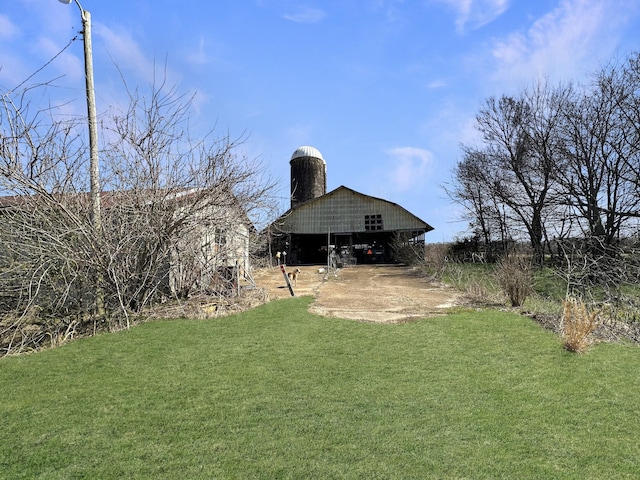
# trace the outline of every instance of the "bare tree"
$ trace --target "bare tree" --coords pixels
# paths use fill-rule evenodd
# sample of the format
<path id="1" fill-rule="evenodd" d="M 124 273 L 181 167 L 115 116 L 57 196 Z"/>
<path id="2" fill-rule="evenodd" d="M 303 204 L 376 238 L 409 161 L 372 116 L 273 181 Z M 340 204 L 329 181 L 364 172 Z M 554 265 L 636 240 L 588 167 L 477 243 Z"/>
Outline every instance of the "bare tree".
<path id="1" fill-rule="evenodd" d="M 504 207 L 502 219 L 508 222 L 509 228 L 514 234 L 522 226 L 534 252 L 534 260 L 538 263 L 542 261 L 544 251 L 545 229 L 545 218 L 553 209 L 556 202 L 554 198 L 558 168 L 561 168 L 560 144 L 557 129 L 570 89 L 562 87 L 553 88 L 541 83 L 530 90 L 526 90 L 518 96 L 503 96 L 498 99 L 492 97 L 487 100 L 476 117 L 478 130 L 483 134 L 483 145 L 479 148 L 465 147 L 465 157 L 472 161 L 482 160 L 482 166 L 475 169 L 481 182 L 476 184 L 475 188 L 481 188 L 481 194 L 475 194 L 476 199 L 485 198 L 498 207 L 497 211 Z"/>
<path id="2" fill-rule="evenodd" d="M 565 165 L 560 172 L 562 191 L 566 205 L 571 207 L 584 235 L 590 238 L 600 238 L 594 245 L 609 247 L 617 242 L 626 222 L 637 214 L 640 198 L 637 194 L 634 174 L 632 166 L 637 158 L 639 146 L 637 142 L 629 142 L 635 126 L 624 118 L 626 114 L 620 107 L 620 98 L 627 96 L 625 92 L 628 87 L 614 70 L 599 72 L 595 87 L 584 92 L 566 105 L 565 119 L 559 131 L 563 138 Z"/>
<path id="3" fill-rule="evenodd" d="M 171 283 L 169 264 L 180 264 L 181 278 L 171 286 L 175 293 L 187 294 L 197 290 L 211 290 L 214 276 L 233 265 L 229 263 L 232 236 L 230 230 L 240 223 L 248 224 L 248 215 L 265 203 L 271 184 L 260 183 L 261 165 L 233 155 L 238 143 L 227 138 L 210 140 L 211 132 L 198 142 L 193 142 L 189 134 L 188 115 L 190 100 L 161 84 L 147 96 L 131 93 L 127 111 L 113 113 L 108 145 L 103 156 L 105 164 L 105 183 L 114 193 L 105 214 L 107 218 L 106 237 L 112 239 L 103 260 L 112 291 L 118 291 L 125 307 L 137 309 L 158 293 L 158 289 Z M 163 282 L 156 281 L 164 276 Z"/>
<path id="4" fill-rule="evenodd" d="M 504 250 L 509 239 L 509 227 L 505 221 L 504 210 L 500 201 L 489 187 L 493 181 L 492 171 L 488 167 L 488 160 L 482 151 L 468 148 L 464 148 L 464 157 L 456 166 L 453 173 L 454 177 L 451 184 L 445 186 L 445 190 L 451 199 L 463 207 L 466 212 L 465 218 L 470 221 L 470 226 L 474 232 L 483 242 L 488 251 L 491 260 L 498 252 L 494 252 L 492 246 L 497 240 Z"/>
<path id="5" fill-rule="evenodd" d="M 232 140 L 228 135 L 216 138 L 212 129 L 194 140 L 188 128 L 191 99 L 166 86 L 162 80 L 151 85 L 147 94 L 130 91 L 127 106 L 121 111 L 112 111 L 102 117 L 103 143 L 100 154 L 103 191 L 102 232 L 92 228 L 87 169 L 87 149 L 79 122 L 57 120 L 55 110 L 29 112 L 28 92 L 3 94 L 0 127 L 0 215 L 0 239 L 3 248 L 0 254 L 0 310 L 9 320 L 0 320 L 0 338 L 23 338 L 14 344 L 24 344 L 25 318 L 62 319 L 58 330 L 67 336 L 94 318 L 96 295 L 95 282 L 100 279 L 109 325 L 122 325 L 121 320 L 129 321 L 129 314 L 163 299 L 198 294 L 237 295 L 242 277 L 249 276 L 248 242 L 253 238 L 251 216 L 271 202 L 272 183 L 265 177 L 261 164 L 237 154 L 242 139 Z"/>
<path id="6" fill-rule="evenodd" d="M 602 71 L 598 78 L 600 84 L 609 85 L 611 90 L 619 92 L 615 98 L 619 122 L 624 126 L 624 134 L 622 140 L 627 152 L 627 163 L 633 175 L 628 179 L 634 184 L 638 195 L 640 188 L 640 53 L 636 52 L 628 57 L 627 61 L 621 66 L 615 66 L 608 70 Z"/>

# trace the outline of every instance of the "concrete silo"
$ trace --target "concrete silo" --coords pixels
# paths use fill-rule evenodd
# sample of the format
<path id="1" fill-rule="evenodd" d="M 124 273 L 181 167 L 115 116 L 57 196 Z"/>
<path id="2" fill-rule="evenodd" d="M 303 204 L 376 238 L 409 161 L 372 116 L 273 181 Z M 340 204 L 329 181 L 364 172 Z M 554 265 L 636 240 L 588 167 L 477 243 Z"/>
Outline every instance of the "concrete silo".
<path id="1" fill-rule="evenodd" d="M 326 194 L 326 163 L 321 154 L 316 148 L 309 146 L 300 146 L 293 154 L 290 161 L 291 171 L 291 207 L 315 198 L 321 197 Z"/>

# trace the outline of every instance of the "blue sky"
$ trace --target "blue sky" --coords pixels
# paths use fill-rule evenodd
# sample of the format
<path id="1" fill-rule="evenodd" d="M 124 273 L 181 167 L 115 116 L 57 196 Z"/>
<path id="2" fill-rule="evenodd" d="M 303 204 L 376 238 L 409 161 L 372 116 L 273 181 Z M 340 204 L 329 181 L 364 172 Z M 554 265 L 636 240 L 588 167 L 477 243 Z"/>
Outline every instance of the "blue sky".
<path id="1" fill-rule="evenodd" d="M 479 140 L 472 123 L 482 101 L 489 96 L 515 92 L 538 80 L 587 82 L 590 74 L 614 59 L 623 59 L 640 48 L 640 2 L 633 0 L 86 0 L 80 2 L 92 14 L 95 81 L 98 112 L 106 112 L 116 101 L 121 71 L 129 86 L 147 87 L 154 73 L 154 64 L 167 70 L 168 82 L 184 93 L 196 93 L 190 122 L 205 130 L 214 126 L 220 134 L 246 138 L 239 153 L 261 160 L 279 185 L 280 214 L 289 207 L 289 157 L 301 144 L 319 148 L 327 163 L 328 191 L 343 185 L 360 192 L 396 202 L 436 228 L 427 237 L 427 242 L 450 241 L 467 228 L 441 187 L 461 156 L 460 143 L 473 144 Z M 23 82 L 60 52 L 81 28 L 79 8 L 54 0 L 3 0 L 0 5 L 0 88 L 6 91 Z M 82 44 L 79 39 L 26 83 L 54 80 L 47 92 L 56 104 L 64 102 L 64 113 L 81 116 L 85 113 Z"/>

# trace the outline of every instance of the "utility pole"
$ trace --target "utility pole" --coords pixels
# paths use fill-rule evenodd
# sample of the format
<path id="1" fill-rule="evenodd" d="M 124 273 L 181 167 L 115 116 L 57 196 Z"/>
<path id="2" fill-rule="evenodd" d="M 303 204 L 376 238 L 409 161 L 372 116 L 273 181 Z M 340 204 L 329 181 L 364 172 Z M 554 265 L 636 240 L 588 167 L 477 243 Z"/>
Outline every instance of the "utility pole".
<path id="1" fill-rule="evenodd" d="M 83 36 L 86 92 L 90 154 L 90 190 L 92 209 L 92 223 L 96 234 L 99 235 L 102 226 L 101 217 L 101 208 L 100 187 L 99 168 L 98 145 L 97 122 L 93 68 L 92 42 L 91 29 L 91 17 L 90 12 L 82 7 L 78 0 L 74 0 L 80 10 L 83 28 L 82 32 Z M 59 0 L 61 3 L 70 4 L 72 0 Z"/>
<path id="2" fill-rule="evenodd" d="M 90 12 L 84 9 L 78 0 L 74 0 L 81 12 L 84 53 L 86 96 L 90 155 L 90 182 L 91 216 L 94 238 L 99 241 L 102 235 L 101 198 L 98 147 L 97 120 L 94 83 L 91 26 L 91 17 Z M 100 284 L 102 280 L 98 273 L 96 292 L 96 310 L 99 315 L 104 314 L 104 296 Z M 72 0 L 58 0 L 64 4 L 70 4 Z"/>

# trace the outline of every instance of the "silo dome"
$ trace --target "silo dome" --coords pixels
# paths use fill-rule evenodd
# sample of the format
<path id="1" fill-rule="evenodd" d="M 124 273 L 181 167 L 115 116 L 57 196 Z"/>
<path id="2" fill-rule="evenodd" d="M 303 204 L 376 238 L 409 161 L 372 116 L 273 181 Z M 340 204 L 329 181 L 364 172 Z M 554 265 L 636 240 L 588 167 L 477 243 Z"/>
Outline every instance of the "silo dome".
<path id="1" fill-rule="evenodd" d="M 319 159 L 326 163 L 322 155 L 319 150 L 314 147 L 310 146 L 301 146 L 295 150 L 291 157 L 291 160 L 302 157 L 309 157 Z"/>
<path id="2" fill-rule="evenodd" d="M 301 146 L 295 150 L 291 157 L 290 163 L 291 167 L 291 207 L 326 194 L 326 163 L 319 150 L 311 146 Z"/>

